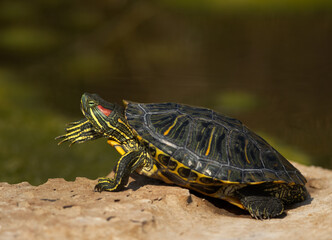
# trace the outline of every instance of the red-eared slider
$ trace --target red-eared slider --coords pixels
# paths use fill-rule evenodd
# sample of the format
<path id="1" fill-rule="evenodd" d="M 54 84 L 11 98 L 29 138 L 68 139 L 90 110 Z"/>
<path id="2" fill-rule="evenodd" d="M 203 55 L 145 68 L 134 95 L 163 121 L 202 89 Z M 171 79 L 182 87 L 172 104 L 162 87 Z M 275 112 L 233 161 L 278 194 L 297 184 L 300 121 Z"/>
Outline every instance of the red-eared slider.
<path id="1" fill-rule="evenodd" d="M 125 108 L 105 101 L 95 94 L 84 93 L 81 99 L 81 109 L 85 118 L 68 126 L 66 134 L 58 137 L 63 142 L 79 143 L 103 137 L 108 138 L 108 143 L 116 148 L 118 152 L 122 155 L 116 166 L 114 179 L 101 178 L 95 187 L 95 191 L 118 191 L 124 188 L 128 181 L 129 175 L 135 170 L 142 174 L 197 191 L 206 195 L 226 200 L 235 205 L 248 211 L 253 217 L 261 219 L 276 217 L 284 211 L 284 205 L 304 201 L 308 195 L 305 186 L 306 180 L 298 170 L 263 139 L 251 131 L 238 120 L 226 116 L 209 109 L 173 103 L 156 103 L 148 104 L 124 102 Z"/>

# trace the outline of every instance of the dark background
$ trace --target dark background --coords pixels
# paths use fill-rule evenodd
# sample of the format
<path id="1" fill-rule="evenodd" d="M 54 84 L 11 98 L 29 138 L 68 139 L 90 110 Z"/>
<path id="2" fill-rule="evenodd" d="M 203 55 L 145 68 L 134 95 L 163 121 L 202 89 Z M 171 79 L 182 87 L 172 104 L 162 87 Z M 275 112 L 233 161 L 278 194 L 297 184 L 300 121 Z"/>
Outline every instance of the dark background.
<path id="1" fill-rule="evenodd" d="M 331 142 L 332 138 L 331 90 L 332 70 L 332 2 L 327 0 L 307 1 L 261 1 L 255 0 L 235 1 L 197 0 L 170 1 L 121 1 L 101 0 L 97 1 L 37 0 L 24 1 L 2 0 L 0 4 L 0 180 L 12 183 L 27 181 L 33 184 L 40 184 L 52 177 L 63 177 L 70 181 L 79 175 L 95 179 L 110 172 L 119 155 L 102 140 L 69 147 L 65 145 L 58 146 L 54 137 L 64 133 L 65 123 L 83 118 L 79 108 L 81 93 L 94 91 L 109 101 L 121 103 L 122 98 L 139 102 L 154 102 L 171 101 L 207 107 L 240 119 L 250 128 L 261 135 L 286 157 L 292 161 L 332 168 Z"/>

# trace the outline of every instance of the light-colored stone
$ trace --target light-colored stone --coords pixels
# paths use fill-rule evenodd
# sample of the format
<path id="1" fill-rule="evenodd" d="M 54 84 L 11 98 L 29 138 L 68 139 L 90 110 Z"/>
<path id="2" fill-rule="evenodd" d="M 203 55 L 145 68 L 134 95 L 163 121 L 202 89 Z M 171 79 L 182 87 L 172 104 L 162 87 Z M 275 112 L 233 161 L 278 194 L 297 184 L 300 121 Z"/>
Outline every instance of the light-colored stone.
<path id="1" fill-rule="evenodd" d="M 163 239 L 188 239 L 192 240 L 199 239 L 279 239 L 331 239 L 332 233 L 332 171 L 316 167 L 307 167 L 299 164 L 295 164 L 308 180 L 307 187 L 311 195 L 310 199 L 287 210 L 287 215 L 282 218 L 260 221 L 253 219 L 245 212 L 221 200 L 205 199 L 200 195 L 191 193 L 189 190 L 174 186 L 170 186 L 141 176 L 135 176 L 124 191 L 111 193 L 107 192 L 98 193 L 93 191 L 96 180 L 91 180 L 84 178 L 77 178 L 74 182 L 69 182 L 62 179 L 49 179 L 46 183 L 39 186 L 32 186 L 26 182 L 17 184 L 0 183 L 0 240 L 23 239 L 119 239 L 123 240 L 130 239 L 148 240 Z"/>

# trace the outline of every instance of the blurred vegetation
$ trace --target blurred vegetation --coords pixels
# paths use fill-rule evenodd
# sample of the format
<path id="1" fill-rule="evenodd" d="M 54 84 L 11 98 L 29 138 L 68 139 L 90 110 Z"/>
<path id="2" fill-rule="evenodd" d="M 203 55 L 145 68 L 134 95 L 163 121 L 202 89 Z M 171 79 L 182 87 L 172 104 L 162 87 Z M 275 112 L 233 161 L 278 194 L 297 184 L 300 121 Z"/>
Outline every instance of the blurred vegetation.
<path id="1" fill-rule="evenodd" d="M 41 102 L 41 97 L 37 90 L 25 83 L 17 82 L 14 76 L 1 69 L 0 72 L 0 82 L 1 86 L 0 93 L 0 130 L 1 134 L 0 141 L 0 164 L 1 180 L 11 182 L 28 181 L 33 184 L 39 184 L 46 181 L 49 178 L 62 176 L 68 180 L 74 180 L 75 176 L 86 176 L 94 179 L 98 177 L 97 173 L 107 175 L 114 165 L 118 157 L 116 152 L 105 144 L 101 144 L 99 139 L 95 142 L 87 143 L 87 147 L 79 148 L 75 145 L 68 149 L 68 146 L 57 146 L 54 137 L 64 130 L 64 123 L 69 122 L 69 119 L 54 112 Z"/>
<path id="2" fill-rule="evenodd" d="M 209 13 L 214 12 L 226 14 L 230 13 L 233 14 L 255 14 L 260 13 L 260 14 L 283 13 L 290 13 L 292 14 L 302 12 L 306 12 L 311 13 L 314 11 L 319 11 L 327 7 L 332 9 L 332 3 L 328 0 L 315 0 L 317 1 L 309 0 L 272 0 L 268 1 L 256 0 L 244 0 L 238 1 L 226 0 L 222 1 L 216 0 L 206 0 L 202 5 L 202 2 L 198 0 L 184 0 L 180 1 L 172 0 L 163 0 L 162 2 L 167 5 L 172 7 L 179 8 L 184 10 L 199 11 L 199 12 L 206 11 Z"/>
<path id="3" fill-rule="evenodd" d="M 15 182 L 28 181 L 34 184 L 42 183 L 51 177 L 62 177 L 71 180 L 78 176 L 93 178 L 109 174 L 119 155 L 102 140 L 71 147 L 57 145 L 54 137 L 62 134 L 66 123 L 82 118 L 79 108 L 80 95 L 84 92 L 96 92 L 110 101 L 119 102 L 123 99 L 146 102 L 173 101 L 209 107 L 240 119 L 250 128 L 258 132 L 286 157 L 295 161 L 332 168 L 331 140 L 332 136 L 332 100 L 330 95 L 331 83 L 332 2 L 326 0 L 261 1 L 257 0 L 229 1 L 171 1 L 117 1 L 101 0 L 96 2 L 55 0 L 44 1 L 2 0 L 0 7 L 0 181 Z"/>

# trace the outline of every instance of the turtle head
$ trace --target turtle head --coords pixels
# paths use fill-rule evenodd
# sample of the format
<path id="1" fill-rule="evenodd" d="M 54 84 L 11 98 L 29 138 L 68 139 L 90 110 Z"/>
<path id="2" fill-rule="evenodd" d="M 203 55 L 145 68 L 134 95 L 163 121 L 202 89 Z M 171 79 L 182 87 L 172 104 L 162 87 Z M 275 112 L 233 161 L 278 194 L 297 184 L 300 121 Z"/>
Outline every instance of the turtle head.
<path id="1" fill-rule="evenodd" d="M 124 118 L 123 113 L 123 109 L 120 105 L 107 102 L 96 94 L 84 93 L 81 98 L 81 110 L 83 114 L 89 121 L 97 132 L 107 135 L 114 131 L 114 129 L 118 127 L 118 120 Z"/>

